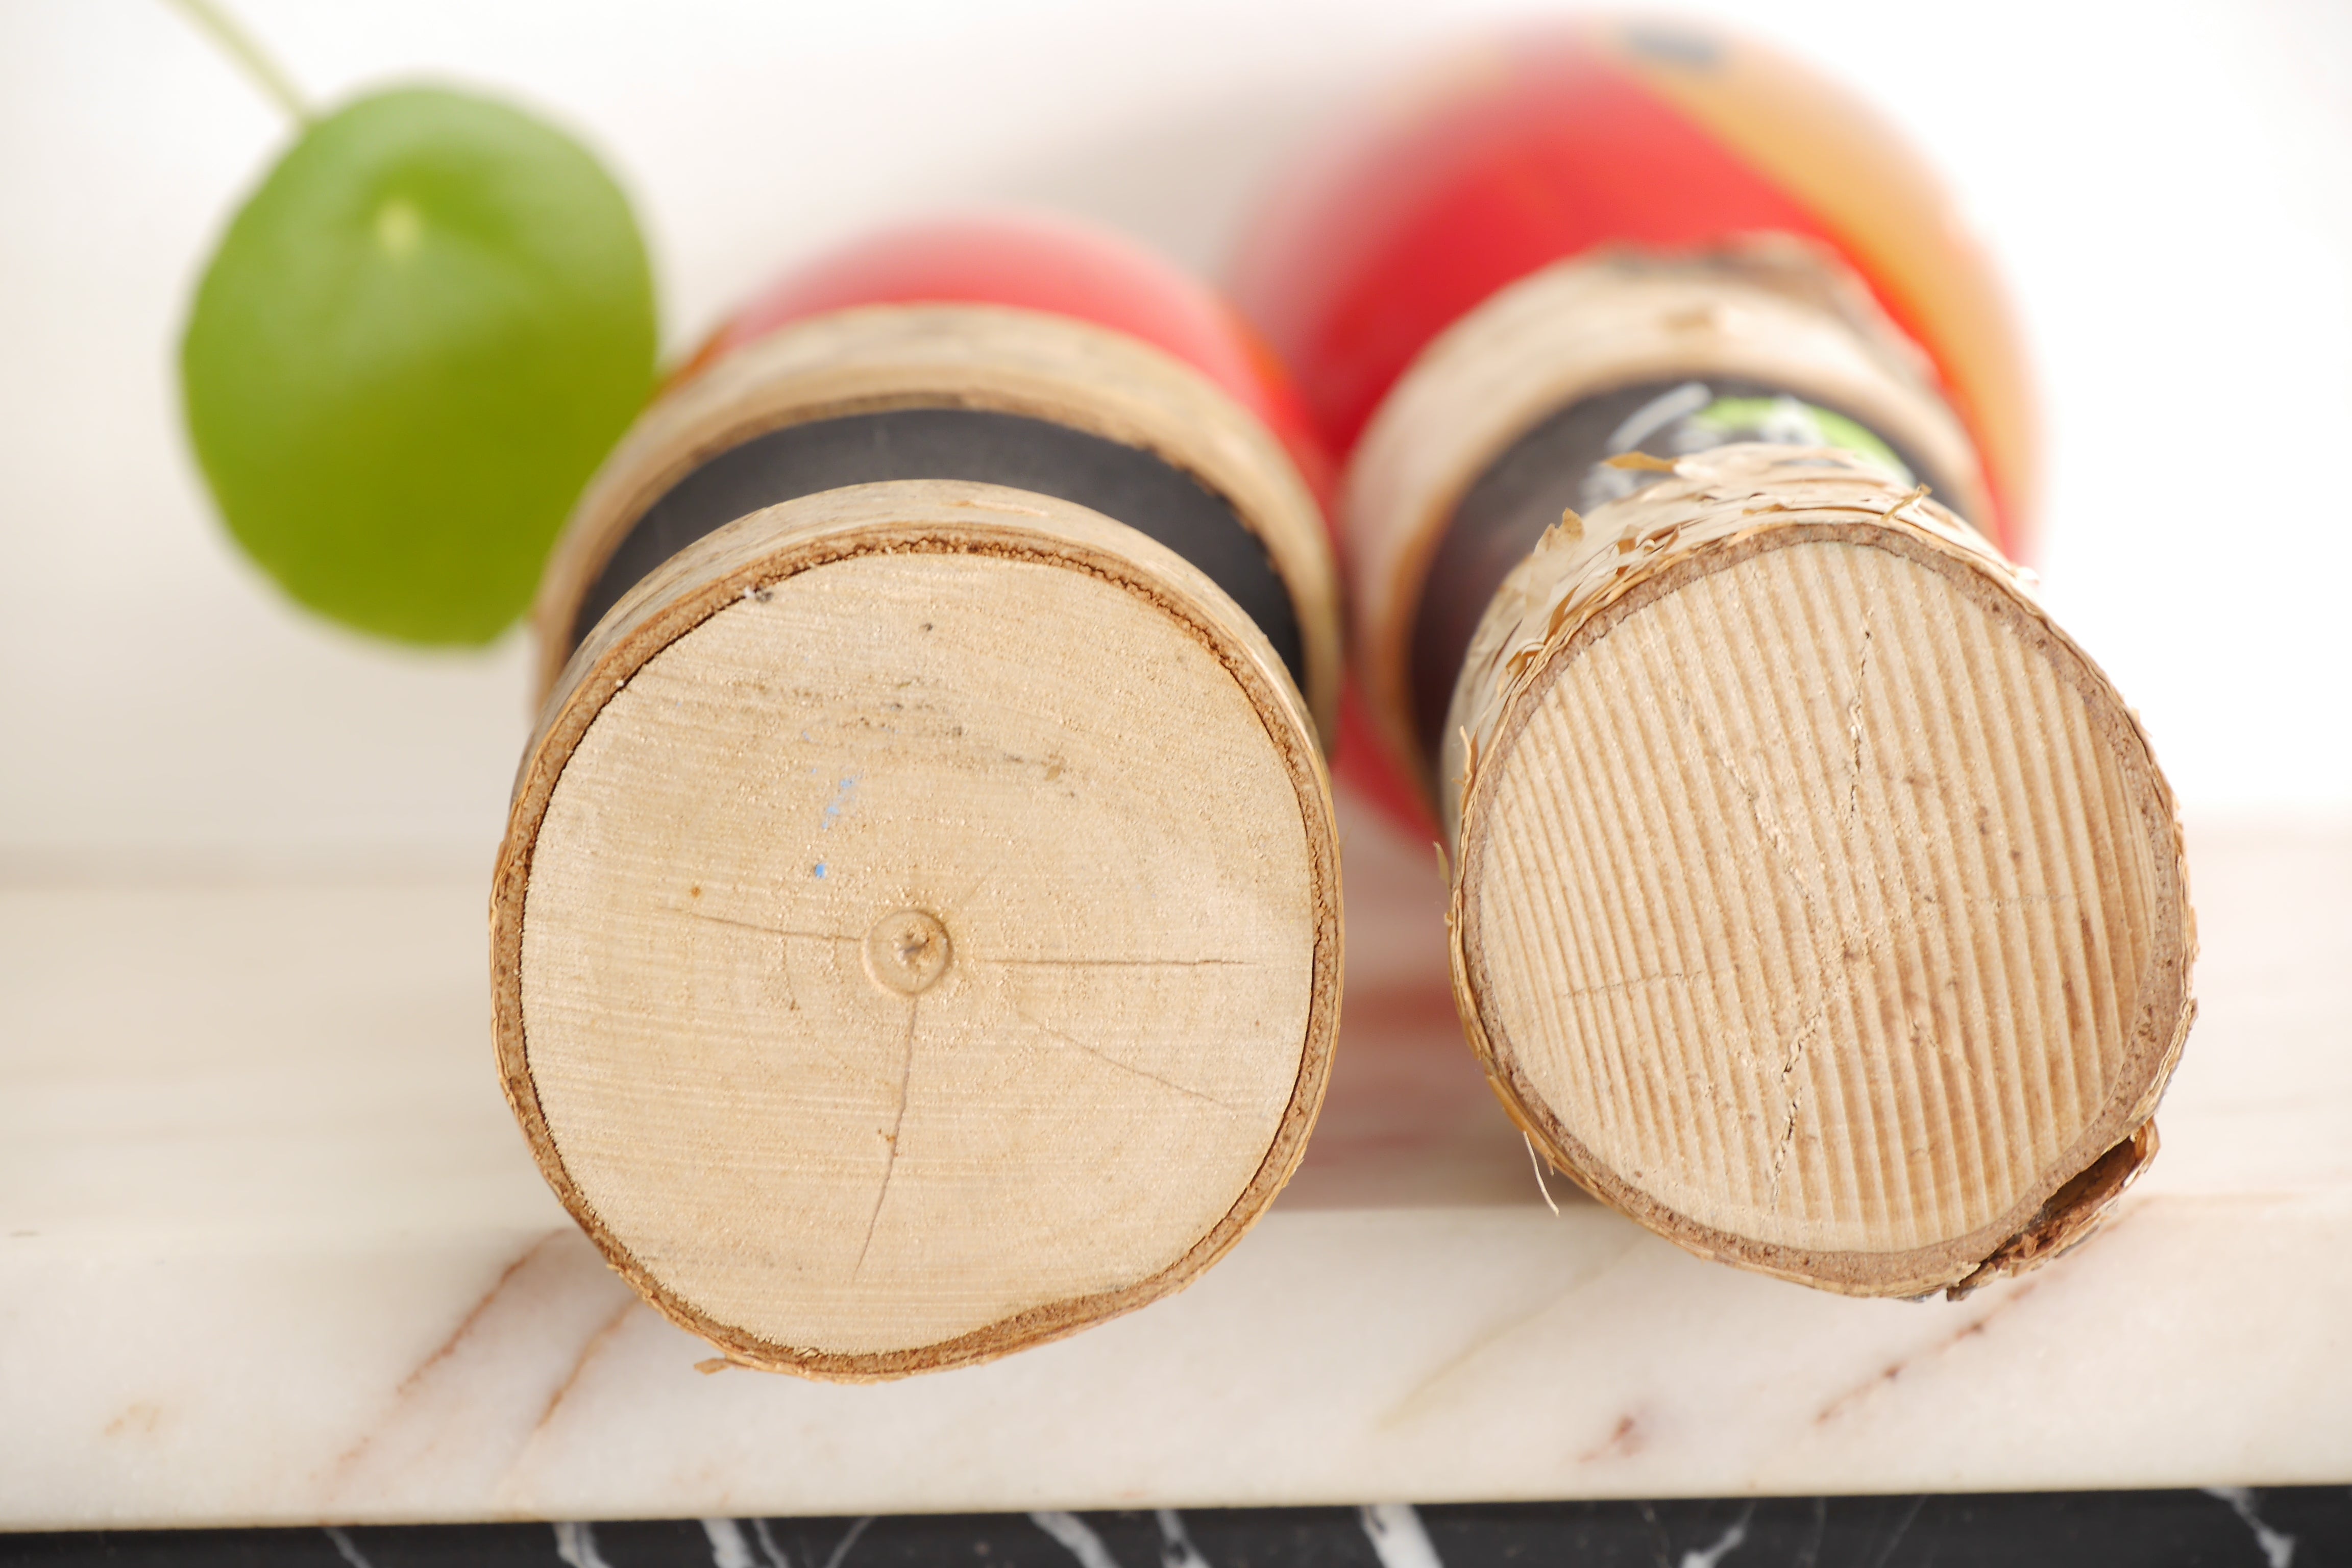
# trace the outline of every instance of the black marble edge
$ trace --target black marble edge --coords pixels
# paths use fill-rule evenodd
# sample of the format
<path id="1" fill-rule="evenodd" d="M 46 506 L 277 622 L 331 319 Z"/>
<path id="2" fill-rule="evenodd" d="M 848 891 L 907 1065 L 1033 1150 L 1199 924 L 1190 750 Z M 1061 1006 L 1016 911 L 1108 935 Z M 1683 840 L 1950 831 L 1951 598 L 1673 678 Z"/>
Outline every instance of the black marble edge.
<path id="1" fill-rule="evenodd" d="M 2246 1489 L 1608 1500 L 1562 1502 L 691 1520 L 0 1534 L 0 1566 L 94 1563 L 305 1568 L 445 1568 L 533 1563 L 556 1568 L 899 1568 L 950 1563 L 1045 1568 L 1258 1568 L 1279 1564 L 1346 1564 L 1370 1568 L 1480 1568 L 1514 1563 L 1686 1568 L 2008 1565 L 2251 1564 L 2252 1568 L 2308 1568 L 2352 1562 L 2352 1486 Z"/>

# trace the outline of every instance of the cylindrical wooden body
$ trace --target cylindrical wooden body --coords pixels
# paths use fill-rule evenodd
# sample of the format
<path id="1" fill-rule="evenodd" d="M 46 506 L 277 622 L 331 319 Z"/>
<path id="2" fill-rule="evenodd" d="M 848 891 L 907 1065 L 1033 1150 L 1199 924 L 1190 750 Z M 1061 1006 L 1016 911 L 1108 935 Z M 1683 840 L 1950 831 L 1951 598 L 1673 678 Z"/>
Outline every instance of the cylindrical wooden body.
<path id="1" fill-rule="evenodd" d="M 1455 981 L 1466 1027 L 1507 1108 L 1549 1157 L 1596 1194 L 1703 1254 L 1845 1292 L 1907 1295 L 1971 1287 L 2078 1237 L 2155 1151 L 2151 1114 L 2187 1032 L 2193 934 L 2171 796 L 2134 716 L 1987 536 L 2017 540 L 2029 455 L 2023 386 L 1990 281 L 1925 176 L 1830 90 L 1740 44 L 1686 32 L 1601 24 L 1519 40 L 1445 78 L 1407 111 L 1339 139 L 1282 191 L 1244 256 L 1242 290 L 1328 432 L 1353 444 L 1342 484 L 1358 678 L 1391 759 L 1433 804 L 1451 854 Z"/>
<path id="2" fill-rule="evenodd" d="M 1337 691 L 1336 578 L 1314 494 L 1265 418 L 1283 395 L 1206 294 L 1115 240 L 1009 217 L 908 229 L 799 272 L 719 335 L 646 416 L 593 483 L 552 562 L 536 614 L 547 700 L 520 773 L 492 907 L 499 1055 L 509 1098 L 550 1182 L 615 1267 L 660 1309 L 744 1364 L 858 1380 L 967 1363 L 1066 1333 L 1181 1287 L 1235 1242 L 1287 1179 L 1320 1101 L 1336 1022 L 1340 959 L 1336 842 L 1318 739 Z"/>

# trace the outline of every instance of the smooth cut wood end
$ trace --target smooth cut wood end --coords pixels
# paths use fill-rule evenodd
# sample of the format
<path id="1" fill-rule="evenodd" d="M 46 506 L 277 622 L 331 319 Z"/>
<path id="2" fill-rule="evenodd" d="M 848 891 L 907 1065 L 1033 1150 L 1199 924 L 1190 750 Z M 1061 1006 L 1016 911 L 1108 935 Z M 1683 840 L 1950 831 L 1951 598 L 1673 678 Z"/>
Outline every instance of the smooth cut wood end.
<path id="1" fill-rule="evenodd" d="M 1473 1036 L 1506 1102 L 1556 1161 L 1601 1196 L 1696 1252 L 1845 1293 L 1905 1296 L 1969 1288 L 2035 1263 L 2079 1237 L 2155 1152 L 2151 1114 L 2187 1032 L 2194 935 L 2173 800 L 2137 722 L 2104 677 L 1979 542 L 1829 455 L 1733 448 L 1682 463 L 1548 615 L 1554 635 L 1522 645 L 1466 760 L 1454 910 L 1457 979 Z M 1808 467 L 1833 471 L 1811 495 L 1774 485 Z M 1651 527 L 1680 506 L 1690 527 Z"/>
<path id="2" fill-rule="evenodd" d="M 1328 791 L 1304 705 L 1264 637 L 1203 575 L 1134 531 L 1081 508 L 1014 490 L 945 481 L 855 486 L 757 512 L 687 550 L 621 603 L 567 668 L 520 776 L 492 905 L 499 1052 L 509 1098 L 550 1182 L 618 1270 L 662 1310 L 743 1364 L 855 1382 L 965 1364 L 1066 1334 L 1182 1287 L 1234 1244 L 1288 1178 L 1320 1102 L 1338 1016 L 1339 878 Z"/>

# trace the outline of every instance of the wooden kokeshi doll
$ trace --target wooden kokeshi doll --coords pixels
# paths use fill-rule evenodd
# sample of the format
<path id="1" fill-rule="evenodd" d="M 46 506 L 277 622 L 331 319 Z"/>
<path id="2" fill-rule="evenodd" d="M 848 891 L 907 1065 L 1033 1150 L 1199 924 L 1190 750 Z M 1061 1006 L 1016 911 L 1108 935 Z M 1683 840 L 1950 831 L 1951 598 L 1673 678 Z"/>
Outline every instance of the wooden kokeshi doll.
<path id="1" fill-rule="evenodd" d="M 1328 781 L 1318 751 L 1339 683 L 1338 579 L 1302 463 L 1316 460 L 1263 352 L 1206 291 L 1122 242 L 1059 223 L 1005 217 L 936 223 L 887 234 L 800 270 L 730 324 L 646 414 L 591 485 L 555 554 L 536 611 L 545 706 L 520 773 L 492 904 L 498 1053 L 509 1097 L 548 1181 L 616 1269 L 661 1310 L 747 1365 L 856 1381 L 967 1363 L 1065 1334 L 1182 1287 L 1239 1239 L 1295 1168 L 1322 1097 L 1339 1005 L 1340 888 Z"/>
<path id="2" fill-rule="evenodd" d="M 2033 454 L 2026 381 L 1995 284 L 1927 172 L 1835 89 L 1748 45 L 1677 27 L 1601 23 L 1501 40 L 1333 139 L 1270 202 L 1238 265 L 1236 300 L 1290 363 L 1326 437 L 1349 458 L 1342 505 L 1360 682 L 1393 763 L 1434 809 L 1450 858 L 1455 986 L 1466 1030 L 1502 1100 L 1544 1155 L 1597 1195 L 1697 1253 L 1853 1295 L 1958 1291 L 2030 1265 L 2082 1235 L 2155 1152 L 2154 1110 L 2189 1029 L 2193 931 L 2173 800 L 2136 718 L 1997 547 L 2020 548 Z"/>

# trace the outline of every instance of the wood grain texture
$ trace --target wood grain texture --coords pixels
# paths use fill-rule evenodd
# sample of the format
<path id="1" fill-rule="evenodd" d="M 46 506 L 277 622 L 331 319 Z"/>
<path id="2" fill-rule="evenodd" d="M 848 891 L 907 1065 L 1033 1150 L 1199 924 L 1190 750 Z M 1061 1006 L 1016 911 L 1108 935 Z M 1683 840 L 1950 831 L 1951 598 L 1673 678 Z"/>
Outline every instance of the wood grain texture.
<path id="1" fill-rule="evenodd" d="M 1681 459 L 1660 482 L 1552 536 L 1514 573 L 1478 631 L 1451 713 L 1444 810 L 1456 856 L 1452 912 L 1457 990 L 1472 1037 L 1505 1103 L 1558 1164 L 1599 1195 L 1695 1251 L 1847 1293 L 1915 1295 L 2026 1268 L 2082 1234 L 2155 1152 L 2151 1115 L 2188 1032 L 2194 934 L 2173 799 L 2137 723 L 2095 664 L 2048 619 L 2021 578 L 1955 517 L 1847 454 L 1748 445 Z"/>
<path id="2" fill-rule="evenodd" d="M 1964 516 L 1985 516 L 1986 498 L 1979 466 L 1961 428 L 1934 393 L 1928 366 L 1877 309 L 1864 288 L 1822 248 L 1787 237 L 1763 237 L 1735 251 L 1693 256 L 1612 251 L 1553 265 L 1499 292 L 1434 341 L 1379 408 L 1349 465 L 1342 504 L 1356 659 L 1377 728 L 1403 775 L 1431 785 L 1430 759 L 1422 754 L 1412 707 L 1411 638 L 1430 563 L 1459 501 L 1495 459 L 1544 418 L 1588 395 L 1674 376 L 1754 378 L 1843 410 L 1923 458 L 1964 493 L 1944 499 Z"/>
<path id="3" fill-rule="evenodd" d="M 1297 607 L 1304 650 L 1307 707 L 1323 736 L 1333 734 L 1341 663 L 1338 575 L 1320 509 L 1278 442 L 1255 417 L 1195 369 L 1162 351 L 1107 329 L 1057 316 L 989 305 L 884 305 L 840 311 L 781 330 L 735 352 L 664 396 L 642 417 L 586 490 L 554 552 L 531 616 L 541 652 L 541 696 L 552 687 L 565 657 L 578 608 L 619 543 L 656 499 L 710 458 L 769 430 L 838 416 L 916 406 L 982 408 L 1043 418 L 1158 454 L 1225 500 L 1244 526 L 1262 542 Z"/>
<path id="4" fill-rule="evenodd" d="M 509 1095 L 547 1177 L 614 1266 L 663 1311 L 746 1364 L 856 1381 L 966 1363 L 1059 1336 L 1181 1288 L 1239 1239 L 1296 1166 L 1324 1089 L 1339 994 L 1339 879 L 1328 792 L 1303 702 L 1265 639 L 1201 573 L 1131 529 L 1067 503 L 995 487 L 924 480 L 850 487 L 755 512 L 683 552 L 620 602 L 564 670 L 520 774 L 492 905 L 499 1054 Z"/>

